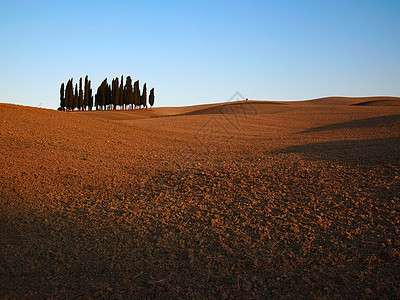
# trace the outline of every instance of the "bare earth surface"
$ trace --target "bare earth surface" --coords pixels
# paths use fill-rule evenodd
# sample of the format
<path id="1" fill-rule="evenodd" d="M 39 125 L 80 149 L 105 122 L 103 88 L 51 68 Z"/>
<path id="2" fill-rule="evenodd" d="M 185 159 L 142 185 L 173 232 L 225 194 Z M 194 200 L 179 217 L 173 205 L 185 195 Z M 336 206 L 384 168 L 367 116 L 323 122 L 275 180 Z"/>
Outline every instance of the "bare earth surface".
<path id="1" fill-rule="evenodd" d="M 0 298 L 62 298 L 133 299 L 154 298 L 230 298 L 243 299 L 280 297 L 297 298 L 400 298 L 400 107 L 394 98 L 376 105 L 380 99 L 362 99 L 340 102 L 321 99 L 317 102 L 278 103 L 249 101 L 181 108 L 155 108 L 147 111 L 63 112 L 0 104 Z M 373 105 L 352 105 L 373 100 Z"/>

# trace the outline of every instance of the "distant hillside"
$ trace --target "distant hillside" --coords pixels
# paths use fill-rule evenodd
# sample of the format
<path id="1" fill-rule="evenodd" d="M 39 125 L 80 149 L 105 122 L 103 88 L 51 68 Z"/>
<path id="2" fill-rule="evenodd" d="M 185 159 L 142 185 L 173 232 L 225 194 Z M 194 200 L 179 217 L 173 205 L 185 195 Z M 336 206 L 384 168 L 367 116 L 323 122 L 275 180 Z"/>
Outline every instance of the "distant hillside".
<path id="1" fill-rule="evenodd" d="M 223 103 L 209 107 L 203 108 L 198 110 L 194 110 L 183 114 L 186 115 L 192 115 L 215 114 L 246 114 L 248 115 L 262 113 L 263 109 L 267 107 L 278 105 L 278 106 L 285 105 L 285 103 L 276 101 L 277 102 L 269 101 L 255 101 L 249 100 L 251 101 L 238 101 Z"/>
<path id="2" fill-rule="evenodd" d="M 295 102 L 299 104 L 322 105 L 369 105 L 367 104 L 361 104 L 364 103 L 372 102 L 376 105 L 387 105 L 393 101 L 400 101 L 400 97 L 380 96 L 375 96 L 371 97 L 327 97 L 315 99 L 300 101 Z"/>
<path id="3" fill-rule="evenodd" d="M 361 106 L 391 106 L 400 107 L 400 98 L 398 99 L 391 99 L 373 100 L 367 101 L 354 104 L 352 105 Z"/>

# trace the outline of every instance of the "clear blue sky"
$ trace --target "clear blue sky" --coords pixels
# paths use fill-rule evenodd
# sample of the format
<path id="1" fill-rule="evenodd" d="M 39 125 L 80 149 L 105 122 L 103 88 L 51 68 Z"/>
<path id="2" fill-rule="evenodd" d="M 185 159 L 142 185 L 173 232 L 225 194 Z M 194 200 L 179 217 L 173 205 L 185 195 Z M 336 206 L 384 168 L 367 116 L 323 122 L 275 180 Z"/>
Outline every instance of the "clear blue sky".
<path id="1" fill-rule="evenodd" d="M 0 0 L 0 101 L 33 106 L 57 108 L 59 103 L 59 86 L 73 76 L 75 80 L 88 74 L 95 90 L 104 78 L 130 75 L 156 90 L 156 106 L 177 106 L 226 101 L 237 91 L 250 99 L 287 100 L 306 99 L 334 95 L 353 96 L 386 95 L 400 96 L 400 1 L 340 0 L 307 1 L 303 0 L 193 1 L 40 1 Z"/>

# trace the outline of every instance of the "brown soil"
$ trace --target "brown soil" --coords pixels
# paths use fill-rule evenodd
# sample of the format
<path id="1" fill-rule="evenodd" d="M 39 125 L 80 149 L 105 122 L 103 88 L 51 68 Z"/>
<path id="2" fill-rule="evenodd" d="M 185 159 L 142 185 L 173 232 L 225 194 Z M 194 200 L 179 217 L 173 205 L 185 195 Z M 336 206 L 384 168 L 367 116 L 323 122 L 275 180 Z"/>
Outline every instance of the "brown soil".
<path id="1" fill-rule="evenodd" d="M 400 298 L 400 107 L 379 106 L 311 105 L 306 103 L 260 104 L 248 101 L 189 108 L 154 108 L 150 110 L 71 113 L 0 104 L 0 298 L 96 298 L 100 299 L 129 298 L 235 298 L 240 299 L 282 297 L 289 298 Z"/>

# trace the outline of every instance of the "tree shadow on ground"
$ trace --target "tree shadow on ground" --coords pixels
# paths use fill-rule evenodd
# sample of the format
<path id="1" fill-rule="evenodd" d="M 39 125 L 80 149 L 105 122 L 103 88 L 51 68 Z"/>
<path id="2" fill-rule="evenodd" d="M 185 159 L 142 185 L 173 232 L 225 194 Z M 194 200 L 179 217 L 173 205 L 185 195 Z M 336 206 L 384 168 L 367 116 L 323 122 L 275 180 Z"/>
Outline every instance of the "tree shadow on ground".
<path id="1" fill-rule="evenodd" d="M 373 127 L 395 121 L 400 121 L 400 114 L 395 114 L 391 115 L 377 117 L 367 118 L 358 120 L 354 120 L 346 122 L 332 124 L 324 126 L 316 127 L 303 131 L 297 133 L 307 133 L 324 131 L 335 130 L 350 128 L 364 128 Z"/>
<path id="2" fill-rule="evenodd" d="M 279 150 L 279 153 L 298 153 L 306 156 L 312 159 L 321 159 L 331 161 L 344 161 L 352 164 L 373 166 L 382 165 L 400 165 L 400 137 L 392 137 L 390 138 L 355 140 L 334 141 L 330 142 L 311 143 L 309 144 L 292 146 L 285 148 Z"/>

